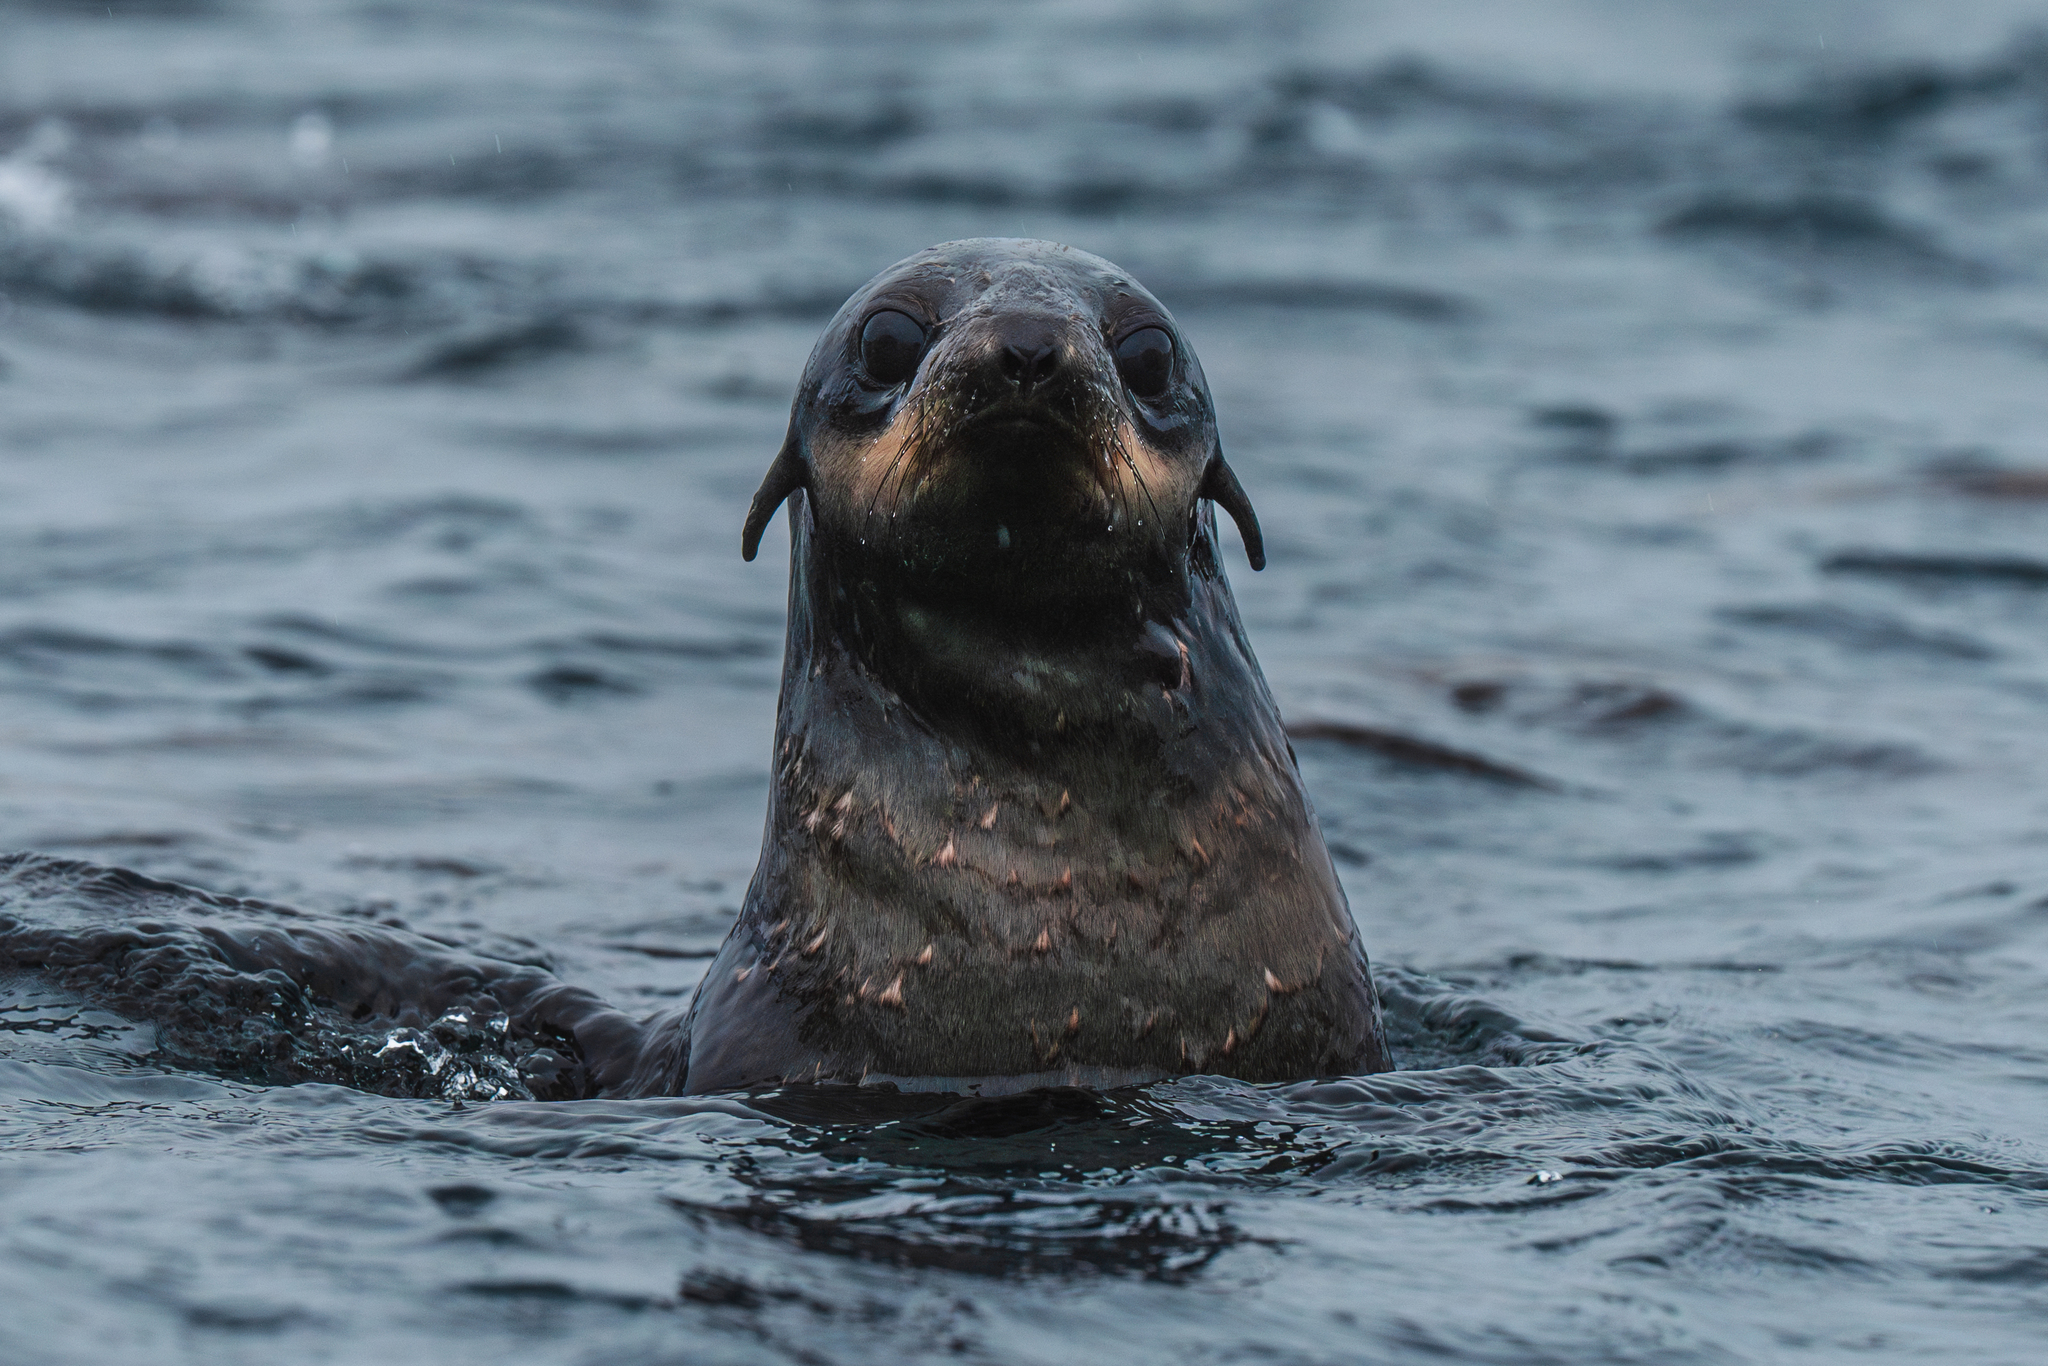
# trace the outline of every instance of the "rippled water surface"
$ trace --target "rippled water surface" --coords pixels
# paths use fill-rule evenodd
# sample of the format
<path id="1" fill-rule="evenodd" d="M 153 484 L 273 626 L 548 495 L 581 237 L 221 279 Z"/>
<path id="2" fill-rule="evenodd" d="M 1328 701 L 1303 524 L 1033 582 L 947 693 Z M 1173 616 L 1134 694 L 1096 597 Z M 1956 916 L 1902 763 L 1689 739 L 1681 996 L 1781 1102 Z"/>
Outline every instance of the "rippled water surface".
<path id="1" fill-rule="evenodd" d="M 0 1358 L 10 1362 L 1598 1362 L 2039 1361 L 2048 1327 L 2048 53 L 2035 6 L 1995 3 L 915 4 L 46 0 L 0 8 L 0 850 L 0 1029 Z M 641 1014 L 686 998 L 745 890 L 764 808 L 785 586 L 779 547 L 743 566 L 737 532 L 813 337 L 852 287 L 927 242 L 983 233 L 1055 237 L 1118 260 L 1174 308 L 1210 374 L 1227 448 L 1265 522 L 1271 568 L 1230 570 L 1373 955 L 1403 1072 L 1268 1088 L 1215 1079 L 984 1102 L 837 1094 L 582 1101 L 555 1052 L 482 1013 L 357 1020 L 217 952 L 229 935 L 305 923 L 426 936 L 465 960 L 544 967 Z"/>

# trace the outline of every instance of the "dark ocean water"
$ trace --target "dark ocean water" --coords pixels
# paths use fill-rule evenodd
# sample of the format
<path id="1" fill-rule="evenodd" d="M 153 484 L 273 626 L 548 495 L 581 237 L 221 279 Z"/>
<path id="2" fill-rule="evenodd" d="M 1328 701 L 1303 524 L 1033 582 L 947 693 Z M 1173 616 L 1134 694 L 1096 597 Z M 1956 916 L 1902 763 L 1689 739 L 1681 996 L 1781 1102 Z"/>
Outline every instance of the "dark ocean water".
<path id="1" fill-rule="evenodd" d="M 2048 109 L 2048 11 L 2004 3 L 788 3 L 46 0 L 0 6 L 0 851 L 0 934 L 70 945 L 74 970 L 0 974 L 0 1360 L 8 1362 L 2039 1362 L 2048 1333 Z M 406 929 L 473 956 L 542 965 L 637 1012 L 685 998 L 734 913 L 758 848 L 782 636 L 784 531 L 743 566 L 737 536 L 811 340 L 852 287 L 927 242 L 985 233 L 1063 239 L 1129 267 L 1175 310 L 1206 365 L 1229 452 L 1264 520 L 1272 567 L 1234 585 L 1324 822 L 1377 970 L 1403 1072 L 1270 1088 L 1212 1078 L 979 1107 L 796 1096 L 545 1102 L 547 1068 L 487 1020 L 340 1021 L 208 956 L 203 925 L 313 921 Z M 108 946 L 155 965 L 104 991 Z"/>

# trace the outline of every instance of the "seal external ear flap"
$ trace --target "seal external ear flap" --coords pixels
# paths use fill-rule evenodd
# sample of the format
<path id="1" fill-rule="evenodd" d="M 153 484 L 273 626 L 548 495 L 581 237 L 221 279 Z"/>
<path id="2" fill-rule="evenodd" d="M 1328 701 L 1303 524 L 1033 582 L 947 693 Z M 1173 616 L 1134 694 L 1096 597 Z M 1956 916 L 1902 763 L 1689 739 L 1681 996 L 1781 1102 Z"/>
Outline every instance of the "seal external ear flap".
<path id="1" fill-rule="evenodd" d="M 806 474 L 799 437 L 793 424 L 790 432 L 753 497 L 743 530 L 742 549 L 744 560 L 750 562 L 755 558 L 763 532 L 777 509 L 794 491 L 805 486 Z"/>
<path id="2" fill-rule="evenodd" d="M 1205 472 L 1198 496 L 1210 499 L 1228 513 L 1240 532 L 1251 568 L 1255 571 L 1263 570 L 1266 562 L 1261 532 L 1254 509 L 1236 476 L 1219 453 L 1212 458 Z"/>

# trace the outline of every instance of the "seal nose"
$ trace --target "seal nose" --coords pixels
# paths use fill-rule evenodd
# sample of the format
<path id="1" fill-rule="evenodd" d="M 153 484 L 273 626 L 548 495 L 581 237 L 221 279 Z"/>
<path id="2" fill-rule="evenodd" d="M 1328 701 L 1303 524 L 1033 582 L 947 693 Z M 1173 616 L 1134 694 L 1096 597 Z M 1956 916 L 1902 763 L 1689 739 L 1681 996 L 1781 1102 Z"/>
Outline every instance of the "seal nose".
<path id="1" fill-rule="evenodd" d="M 1041 386 L 1057 372 L 1060 366 L 1060 350 L 1057 337 L 1049 328 L 1031 327 L 1015 331 L 1002 338 L 997 363 L 999 370 L 1017 389 L 1020 397 L 1028 398 L 1034 389 Z"/>

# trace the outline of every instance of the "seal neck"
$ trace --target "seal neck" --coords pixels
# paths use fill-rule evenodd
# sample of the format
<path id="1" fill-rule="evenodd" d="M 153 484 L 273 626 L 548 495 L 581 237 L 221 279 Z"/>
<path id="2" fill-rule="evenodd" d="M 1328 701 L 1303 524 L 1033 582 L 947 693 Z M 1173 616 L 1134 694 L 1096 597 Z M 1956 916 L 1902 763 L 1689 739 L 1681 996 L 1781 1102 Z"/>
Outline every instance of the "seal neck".
<path id="1" fill-rule="evenodd" d="M 837 690 L 863 691 L 977 758 L 1041 771 L 1049 760 L 1109 756 L 1120 770 L 1137 758 L 1151 764 L 1183 747 L 1213 756 L 1247 744 L 1284 750 L 1277 711 L 1244 638 L 1230 590 L 1216 562 L 1212 518 L 1198 518 L 1187 555 L 1161 572 L 1131 573 L 1113 594 L 1087 599 L 1049 597 L 1045 602 L 984 601 L 950 586 L 934 589 L 889 566 L 834 550 L 817 532 L 807 499 L 792 502 L 792 573 L 784 709 L 790 711 L 789 691 L 818 686 L 830 674 Z"/>

